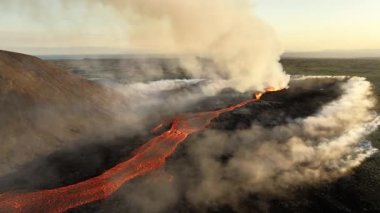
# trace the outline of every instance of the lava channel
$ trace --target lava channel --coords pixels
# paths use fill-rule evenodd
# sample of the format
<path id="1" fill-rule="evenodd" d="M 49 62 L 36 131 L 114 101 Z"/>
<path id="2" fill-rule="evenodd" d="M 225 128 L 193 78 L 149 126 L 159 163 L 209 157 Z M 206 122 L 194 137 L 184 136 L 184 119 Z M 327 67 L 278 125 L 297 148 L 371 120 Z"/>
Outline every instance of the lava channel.
<path id="1" fill-rule="evenodd" d="M 203 130 L 217 117 L 222 113 L 229 112 L 253 102 L 258 101 L 263 93 L 256 93 L 253 98 L 229 107 L 218 110 L 205 112 L 185 114 L 175 118 L 172 122 L 170 129 L 151 139 L 133 152 L 133 156 L 129 159 L 118 164 L 100 175 L 75 184 L 57 188 L 25 193 L 15 193 L 9 192 L 0 194 L 0 212 L 63 212 L 69 209 L 77 207 L 96 201 L 105 199 L 120 188 L 124 183 L 136 177 L 158 169 L 164 165 L 167 158 L 173 154 L 179 144 L 185 140 L 191 134 Z"/>

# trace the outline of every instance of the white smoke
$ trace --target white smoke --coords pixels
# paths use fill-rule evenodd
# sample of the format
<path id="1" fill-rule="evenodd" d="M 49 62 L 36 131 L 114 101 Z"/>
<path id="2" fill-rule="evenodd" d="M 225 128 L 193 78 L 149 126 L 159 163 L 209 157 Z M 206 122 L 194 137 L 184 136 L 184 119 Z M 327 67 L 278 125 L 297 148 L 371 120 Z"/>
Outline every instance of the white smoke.
<path id="1" fill-rule="evenodd" d="M 262 90 L 266 87 L 271 86 L 282 88 L 286 86 L 289 80 L 289 76 L 285 74 L 279 61 L 282 50 L 273 32 L 265 23 L 255 16 L 252 7 L 250 0 L 210 0 L 206 1 L 198 0 L 166 0 L 162 1 L 148 0 L 108 0 L 101 3 L 112 6 L 126 20 L 130 45 L 136 50 L 143 52 L 186 55 L 182 57 L 184 66 L 191 75 L 196 78 L 228 79 L 237 90 L 244 91 L 249 89 Z M 198 60 L 188 55 L 210 58 L 221 68 L 211 71 L 201 70 Z"/>
<path id="2" fill-rule="evenodd" d="M 190 104 L 193 104 L 203 98 L 214 96 L 224 89 L 229 87 L 229 83 L 224 80 L 215 80 L 193 79 L 185 80 L 187 79 L 178 79 L 174 80 L 166 80 L 154 81 L 146 83 L 118 84 L 111 84 L 110 86 L 118 92 L 122 94 L 127 98 L 134 101 L 130 101 L 131 110 L 146 111 L 146 112 L 153 111 L 157 112 L 157 109 L 170 107 L 172 112 L 178 110 L 182 110 Z M 165 104 L 163 104 L 163 100 L 165 100 Z"/>
<path id="3" fill-rule="evenodd" d="M 150 53 L 174 55 L 181 58 L 181 65 L 193 78 L 218 79 L 224 79 L 229 80 L 234 88 L 240 91 L 253 90 L 262 90 L 270 86 L 278 88 L 285 88 L 289 80 L 289 76 L 285 74 L 279 61 L 283 50 L 277 39 L 273 30 L 263 21 L 255 15 L 252 0 L 246 0 L 163 0 L 159 1 L 153 0 L 98 0 L 76 1 L 72 0 L 51 2 L 47 0 L 38 0 L 31 2 L 3 0 L 1 9 L 5 11 L 13 11 L 21 14 L 27 18 L 36 20 L 43 25 L 44 32 L 48 35 L 52 34 L 52 40 L 66 38 L 71 41 L 77 35 L 71 32 L 67 35 L 63 35 L 60 28 L 56 33 L 57 23 L 76 14 L 71 12 L 83 8 L 87 17 L 82 19 L 95 25 L 98 23 L 91 23 L 91 16 L 98 15 L 107 18 L 112 14 L 113 18 L 119 17 L 125 21 L 125 26 L 118 26 L 119 30 L 115 36 L 115 42 L 109 45 L 114 46 L 121 42 L 121 48 L 127 48 L 135 53 Z M 201 64 L 205 59 L 209 59 L 217 65 L 218 69 L 206 69 Z M 157 77 L 161 77 L 161 73 L 152 72 L 148 74 Z M 123 23 L 119 20 L 115 20 L 116 24 Z M 77 31 L 81 32 L 79 25 Z M 99 46 L 95 41 L 94 46 Z M 46 8 L 54 8 L 47 11 Z"/>
<path id="4" fill-rule="evenodd" d="M 368 141 L 364 140 L 365 136 L 376 130 L 380 123 L 380 117 L 372 111 L 376 101 L 372 98 L 371 84 L 363 78 L 354 77 L 347 80 L 342 87 L 343 93 L 340 98 L 322 107 L 320 111 L 308 117 L 294 120 L 290 123 L 272 128 L 266 128 L 254 123 L 249 130 L 239 130 L 232 133 L 228 133 L 212 130 L 207 131 L 196 143 L 190 146 L 190 152 L 193 160 L 199 167 L 201 178 L 198 183 L 188 188 L 187 197 L 195 204 L 204 204 L 224 202 L 231 203 L 250 193 L 279 194 L 286 192 L 292 186 L 317 183 L 324 181 L 330 181 L 345 175 L 371 155 L 377 151 Z M 225 166 L 216 156 L 222 155 L 227 151 L 233 156 Z"/>
<path id="5" fill-rule="evenodd" d="M 173 116 L 177 113 L 182 112 L 190 105 L 194 104 L 204 98 L 216 95 L 223 89 L 229 86 L 228 82 L 221 80 L 217 81 L 198 79 L 183 80 L 179 79 L 175 80 L 164 80 L 141 83 L 121 84 L 113 82 L 104 82 L 104 85 L 112 89 L 112 91 L 122 95 L 112 102 L 107 103 L 108 108 L 102 109 L 113 121 L 106 126 L 102 125 L 103 120 L 94 112 L 90 118 L 82 119 L 77 119 L 78 115 L 66 109 L 62 109 L 57 113 L 59 107 L 39 107 L 30 111 L 34 116 L 33 123 L 38 129 L 27 129 L 15 136 L 12 131 L 2 130 L 2 138 L 7 142 L 8 146 L 0 150 L 4 157 L 0 159 L 0 176 L 13 172 L 20 166 L 28 162 L 41 156 L 46 155 L 75 146 L 86 144 L 90 144 L 94 141 L 108 141 L 118 137 L 138 134 L 142 132 L 145 134 L 151 125 L 155 125 L 161 121 L 162 117 Z M 43 137 L 37 138 L 38 134 L 48 134 L 53 135 L 59 140 L 49 140 L 47 143 Z M 82 109 L 84 104 L 81 101 L 71 106 L 76 111 Z M 19 121 L 15 120 L 10 127 L 15 126 Z M 19 150 L 20 144 L 26 144 L 22 150 Z M 74 134 L 70 129 L 77 131 L 81 134 Z M 34 143 L 27 143 L 32 140 Z M 63 144 L 59 141 L 66 141 Z M 81 142 L 78 142 L 78 136 Z"/>
<path id="6" fill-rule="evenodd" d="M 252 123 L 252 128 L 232 131 L 207 130 L 190 140 L 187 145 L 188 160 L 179 159 L 166 169 L 174 178 L 174 183 L 152 183 L 149 177 L 136 185 L 130 185 L 135 193 L 125 193 L 127 201 L 133 201 L 133 205 L 126 208 L 141 212 L 150 212 L 154 209 L 159 212 L 172 208 L 179 198 L 185 197 L 195 208 L 209 207 L 214 205 L 227 204 L 239 211 L 239 202 L 251 193 L 272 197 L 285 195 L 294 187 L 320 183 L 326 181 L 333 181 L 351 172 L 365 160 L 377 151 L 365 137 L 377 129 L 380 124 L 380 118 L 373 110 L 376 103 L 372 93 L 372 86 L 366 79 L 359 77 L 330 76 L 320 77 L 295 76 L 293 80 L 302 82 L 308 79 L 317 79 L 316 83 L 324 79 L 328 82 L 333 79 L 341 83 L 341 95 L 313 114 L 303 118 L 291 119 L 285 124 L 272 127 L 265 127 L 258 123 Z M 189 84 L 199 82 L 199 80 L 181 82 L 177 80 L 171 83 Z M 162 190 L 177 195 L 169 197 L 161 195 Z M 226 155 L 231 156 L 227 162 L 221 161 L 220 157 Z M 313 86 L 305 85 L 305 89 Z M 148 199 L 139 199 L 141 196 Z"/>

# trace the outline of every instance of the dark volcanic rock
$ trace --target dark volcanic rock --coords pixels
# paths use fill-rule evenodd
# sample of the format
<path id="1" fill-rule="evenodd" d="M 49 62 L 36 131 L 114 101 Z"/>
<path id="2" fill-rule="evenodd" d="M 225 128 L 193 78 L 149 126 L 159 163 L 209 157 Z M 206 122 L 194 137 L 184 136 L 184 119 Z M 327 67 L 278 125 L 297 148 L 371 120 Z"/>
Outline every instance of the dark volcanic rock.
<path id="1" fill-rule="evenodd" d="M 245 129 L 250 127 L 252 123 L 256 123 L 266 127 L 271 127 L 287 123 L 288 121 L 312 115 L 317 112 L 324 105 L 334 100 L 340 96 L 342 92 L 340 87 L 344 81 L 333 79 L 308 79 L 300 81 L 291 81 L 288 89 L 268 93 L 264 94 L 259 102 L 253 103 L 243 108 L 238 109 L 228 113 L 224 113 L 213 121 L 211 128 L 223 130 L 228 130 Z M 222 93 L 215 97 L 204 100 L 197 104 L 197 108 L 210 110 L 213 105 L 214 108 L 219 108 L 234 104 L 245 99 L 250 98 L 251 94 L 245 93 L 229 92 L 227 93 Z"/>

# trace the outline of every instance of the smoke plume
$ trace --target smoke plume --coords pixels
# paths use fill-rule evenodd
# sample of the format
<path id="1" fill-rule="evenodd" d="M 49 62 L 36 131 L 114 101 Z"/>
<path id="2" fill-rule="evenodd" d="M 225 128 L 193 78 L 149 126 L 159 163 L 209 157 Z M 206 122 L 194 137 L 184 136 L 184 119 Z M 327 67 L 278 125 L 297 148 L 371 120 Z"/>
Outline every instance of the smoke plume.
<path id="1" fill-rule="evenodd" d="M 166 171 L 173 175 L 175 181 L 171 184 L 165 183 L 159 187 L 153 187 L 151 177 L 145 179 L 130 186 L 136 193 L 123 193 L 128 202 L 133 201 L 128 208 L 133 208 L 137 211 L 149 212 L 152 208 L 158 211 L 164 211 L 171 207 L 182 197 L 197 208 L 203 209 L 211 206 L 230 205 L 237 211 L 241 210 L 240 203 L 250 195 L 254 194 L 266 197 L 281 197 L 288 194 L 295 187 L 316 184 L 326 181 L 332 181 L 349 173 L 371 155 L 377 151 L 365 137 L 376 129 L 380 124 L 380 118 L 372 110 L 376 102 L 373 97 L 370 83 L 363 78 L 357 77 L 331 77 L 321 78 L 306 77 L 300 76 L 292 81 L 304 90 L 314 87 L 309 81 L 302 83 L 309 78 L 327 82 L 331 78 L 341 83 L 341 94 L 338 98 L 323 106 L 315 113 L 305 117 L 292 119 L 288 118 L 286 123 L 268 127 L 254 121 L 250 128 L 230 131 L 211 129 L 190 139 L 186 147 L 186 159 L 173 160 Z M 175 200 L 172 196 L 163 196 L 157 191 L 167 191 L 171 194 L 179 194 Z M 136 194 L 140 197 L 147 199 L 137 199 Z"/>
<path id="2" fill-rule="evenodd" d="M 120 48 L 127 48 L 134 53 L 148 53 L 170 55 L 175 55 L 181 59 L 181 67 L 193 78 L 222 79 L 228 80 L 232 87 L 240 91 L 253 90 L 262 90 L 270 86 L 278 88 L 282 88 L 286 86 L 289 80 L 289 76 L 285 74 L 279 61 L 283 51 L 272 29 L 263 21 L 255 15 L 252 0 L 184 0 L 180 1 L 172 0 L 157 1 L 153 0 L 100 0 L 94 1 L 90 0 L 80 2 L 71 0 L 54 2 L 43 0 L 38 0 L 32 3 L 27 3 L 18 0 L 14 1 L 4 0 L 1 9 L 5 11 L 10 10 L 21 14 L 26 18 L 38 21 L 43 28 L 46 35 L 55 35 L 48 41 L 61 40 L 66 36 L 66 40 L 74 40 L 78 33 L 83 31 L 80 25 L 76 26 L 76 32 L 68 32 L 64 35 L 55 25 L 64 18 L 68 20 L 77 13 L 71 13 L 79 8 L 85 8 L 82 20 L 75 20 L 87 26 L 87 22 L 91 23 L 91 16 L 95 15 L 108 17 L 114 13 L 121 19 L 116 21 L 118 25 L 122 19 L 125 24 L 118 32 L 109 32 L 115 34 L 115 42 L 108 45 L 112 48 L 120 42 Z M 204 69 L 203 60 L 209 60 L 217 65 L 217 69 Z M 160 75 L 157 73 L 149 73 L 153 76 Z M 93 46 L 99 46 L 95 40 Z M 86 39 L 83 43 L 89 43 Z"/>
<path id="3" fill-rule="evenodd" d="M 270 128 L 265 128 L 255 124 L 249 129 L 227 134 L 216 131 L 208 131 L 202 141 L 196 143 L 190 150 L 200 167 L 203 178 L 198 187 L 190 189 L 189 196 L 196 202 L 200 202 L 236 196 L 233 192 L 250 192 L 277 193 L 286 190 L 289 186 L 319 182 L 325 180 L 332 180 L 345 174 L 358 165 L 375 151 L 367 141 L 363 141 L 363 137 L 375 130 L 380 123 L 380 118 L 370 110 L 374 105 L 374 100 L 369 97 L 370 91 L 370 83 L 361 78 L 352 78 L 342 86 L 343 94 L 340 98 L 324 106 L 317 114 L 301 119 L 296 119 L 288 124 Z M 232 157 L 225 167 L 212 156 L 223 154 L 223 149 L 230 143 L 233 143 Z"/>
<path id="4" fill-rule="evenodd" d="M 289 78 L 283 71 L 279 61 L 282 50 L 272 30 L 265 23 L 255 16 L 252 7 L 250 0 L 212 0 L 208 1 L 196 0 L 187 0 L 183 1 L 171 0 L 160 1 L 148 0 L 113 0 L 101 2 L 112 7 L 127 21 L 129 42 L 136 51 L 165 54 L 182 54 L 182 64 L 191 75 L 196 78 L 221 78 L 228 79 L 233 87 L 241 91 L 249 89 L 262 90 L 266 87 L 271 86 L 281 88 L 287 85 Z M 212 59 L 220 68 L 211 72 L 205 72 L 201 68 L 197 59 L 187 55 L 193 55 Z"/>

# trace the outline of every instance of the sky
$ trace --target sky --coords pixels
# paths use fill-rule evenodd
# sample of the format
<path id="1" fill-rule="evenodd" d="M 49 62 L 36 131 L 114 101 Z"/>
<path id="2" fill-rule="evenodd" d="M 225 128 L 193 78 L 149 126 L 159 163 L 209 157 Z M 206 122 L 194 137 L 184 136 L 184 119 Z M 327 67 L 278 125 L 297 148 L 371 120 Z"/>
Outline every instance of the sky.
<path id="1" fill-rule="evenodd" d="M 83 1 L 77 1 L 76 7 L 71 7 L 65 4 L 63 0 L 0 0 L 0 48 L 34 54 L 89 53 L 117 53 L 125 51 L 128 47 L 127 31 L 128 27 L 125 22 L 110 9 L 98 4 L 90 6 Z M 255 13 L 272 26 L 287 52 L 294 52 L 336 50 L 367 50 L 380 49 L 380 0 L 254 0 Z"/>
<path id="2" fill-rule="evenodd" d="M 288 51 L 310 51 L 333 50 L 352 50 L 375 49 L 380 49 L 380 0 L 256 0 L 257 14 L 270 24 L 277 32 L 279 38 L 283 43 Z"/>

